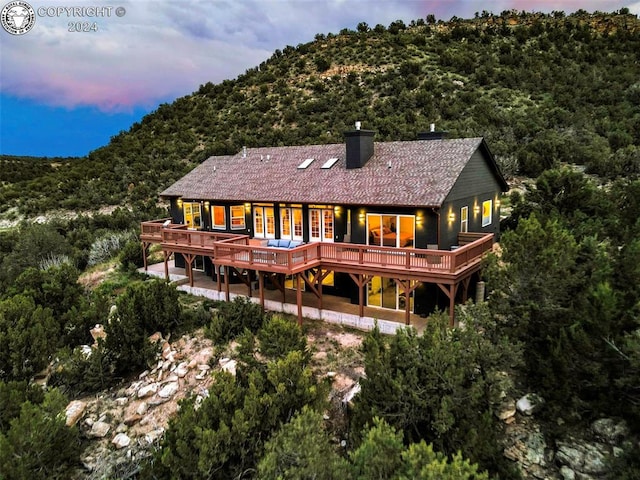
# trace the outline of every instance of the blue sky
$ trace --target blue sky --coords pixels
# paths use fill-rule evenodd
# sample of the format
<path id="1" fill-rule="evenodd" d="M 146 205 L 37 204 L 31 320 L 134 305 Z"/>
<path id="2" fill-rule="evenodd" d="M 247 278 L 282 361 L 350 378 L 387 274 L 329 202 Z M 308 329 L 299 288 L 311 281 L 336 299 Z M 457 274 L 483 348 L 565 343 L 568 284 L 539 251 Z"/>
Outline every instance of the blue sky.
<path id="1" fill-rule="evenodd" d="M 555 10 L 617 11 L 623 6 L 640 15 L 640 1 L 596 0 L 501 0 L 489 2 L 476 0 L 211 0 L 204 1 L 130 0 L 76 0 L 69 2 L 27 0 L 36 13 L 36 23 L 29 33 L 13 36 L 0 28 L 0 153 L 13 155 L 54 156 L 82 156 L 108 143 L 109 139 L 164 103 L 189 94 L 208 81 L 216 83 L 233 78 L 270 57 L 275 49 L 311 41 L 317 33 L 336 33 L 345 28 L 354 29 L 359 22 L 388 25 L 397 18 L 407 22 L 433 13 L 437 19 L 447 20 L 454 16 L 469 18 L 485 9 L 497 14 L 509 9 L 548 12 Z M 67 12 L 57 12 L 57 7 L 111 7 L 109 17 L 68 16 Z M 68 32 L 78 22 L 86 22 L 97 31 Z M 124 7 L 125 15 L 114 15 L 117 7 Z"/>

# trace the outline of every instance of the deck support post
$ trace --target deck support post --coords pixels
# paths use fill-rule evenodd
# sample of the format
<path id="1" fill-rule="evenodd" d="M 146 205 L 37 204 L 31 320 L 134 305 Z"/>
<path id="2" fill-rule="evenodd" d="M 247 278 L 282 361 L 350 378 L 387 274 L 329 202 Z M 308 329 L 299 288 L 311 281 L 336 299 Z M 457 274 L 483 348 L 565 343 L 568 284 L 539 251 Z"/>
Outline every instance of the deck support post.
<path id="1" fill-rule="evenodd" d="M 261 271 L 257 271 L 259 289 L 260 303 L 261 306 L 264 313 L 265 308 L 264 287 L 264 277 L 262 272 Z"/>
<path id="2" fill-rule="evenodd" d="M 420 283 L 418 281 L 394 279 L 401 287 L 405 297 L 405 325 L 410 325 L 410 297 L 413 292 L 417 287 Z"/>
<path id="3" fill-rule="evenodd" d="M 296 275 L 297 304 L 298 316 L 298 325 L 302 326 L 302 291 L 301 274 L 299 273 L 297 274 Z"/>
<path id="4" fill-rule="evenodd" d="M 230 300 L 230 294 L 229 283 L 230 281 L 229 276 L 230 270 L 228 266 L 224 266 L 225 287 L 225 298 L 228 303 Z"/>
<path id="5" fill-rule="evenodd" d="M 147 254 L 150 244 L 151 243 L 142 241 L 143 253 L 142 251 L 143 258 L 143 262 L 145 273 L 148 269 Z"/>
<path id="6" fill-rule="evenodd" d="M 361 318 L 364 317 L 364 286 L 368 284 L 373 277 L 373 275 L 357 274 L 357 277 L 355 274 L 349 273 L 350 276 L 354 282 L 355 282 L 359 289 L 359 315 Z"/>
<path id="7" fill-rule="evenodd" d="M 438 287 L 445 293 L 449 300 L 449 307 L 450 327 L 455 327 L 455 299 L 457 288 L 459 285 L 459 283 L 449 284 L 450 285 L 437 283 Z"/>
<path id="8" fill-rule="evenodd" d="M 165 277 L 165 281 L 168 283 L 170 281 L 169 276 L 168 261 L 168 257 L 170 254 L 165 250 L 163 250 L 164 266 Z"/>
<path id="9" fill-rule="evenodd" d="M 190 287 L 194 287 L 193 272 L 192 263 L 195 259 L 195 255 L 189 254 L 183 254 L 186 264 L 186 271 L 189 279 L 189 283 Z"/>

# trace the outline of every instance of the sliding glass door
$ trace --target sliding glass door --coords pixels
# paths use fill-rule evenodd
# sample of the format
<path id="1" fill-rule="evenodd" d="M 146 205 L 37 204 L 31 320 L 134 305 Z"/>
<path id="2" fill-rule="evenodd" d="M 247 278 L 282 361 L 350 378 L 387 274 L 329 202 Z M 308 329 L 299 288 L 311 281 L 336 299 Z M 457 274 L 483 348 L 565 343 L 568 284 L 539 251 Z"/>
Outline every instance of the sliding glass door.
<path id="1" fill-rule="evenodd" d="M 368 244 L 373 245 L 401 248 L 406 247 L 413 247 L 415 235 L 415 217 L 407 215 L 367 214 Z"/>

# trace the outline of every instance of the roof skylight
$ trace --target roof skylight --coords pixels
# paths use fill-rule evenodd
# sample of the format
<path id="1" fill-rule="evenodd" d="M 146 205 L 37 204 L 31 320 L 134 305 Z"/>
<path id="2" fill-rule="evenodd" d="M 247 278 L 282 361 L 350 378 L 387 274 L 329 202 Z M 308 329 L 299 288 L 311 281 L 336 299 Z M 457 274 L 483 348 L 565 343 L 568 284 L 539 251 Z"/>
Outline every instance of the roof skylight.
<path id="1" fill-rule="evenodd" d="M 340 159 L 338 158 L 331 158 L 325 162 L 321 167 L 323 169 L 329 169 Z"/>
<path id="2" fill-rule="evenodd" d="M 306 169 L 314 160 L 314 158 L 309 158 L 305 160 L 296 168 L 301 169 Z"/>

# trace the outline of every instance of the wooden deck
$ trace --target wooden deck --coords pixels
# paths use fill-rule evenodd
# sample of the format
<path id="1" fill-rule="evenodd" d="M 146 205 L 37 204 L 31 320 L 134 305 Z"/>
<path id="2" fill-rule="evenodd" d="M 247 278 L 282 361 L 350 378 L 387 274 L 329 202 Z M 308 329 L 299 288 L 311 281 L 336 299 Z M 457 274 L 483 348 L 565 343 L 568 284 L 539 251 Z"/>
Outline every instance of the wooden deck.
<path id="1" fill-rule="evenodd" d="M 471 275 L 480 269 L 483 256 L 492 249 L 494 238 L 492 234 L 464 233 L 459 235 L 460 247 L 453 251 L 400 248 L 344 243 L 308 243 L 291 249 L 263 246 L 260 242 L 245 235 L 189 230 L 183 224 L 172 224 L 170 218 L 141 223 L 141 239 L 145 253 L 145 270 L 147 249 L 152 244 L 160 244 L 165 258 L 165 271 L 168 278 L 167 262 L 172 253 L 180 253 L 185 259 L 187 276 L 193 286 L 192 263 L 196 256 L 208 256 L 214 265 L 239 271 L 254 270 L 261 279 L 264 274 L 295 275 L 299 286 L 303 280 L 321 298 L 323 290 L 304 273 L 312 269 L 348 273 L 360 289 L 360 311 L 363 312 L 363 289 L 374 276 L 390 277 L 397 281 L 407 296 L 422 282 L 437 284 L 450 300 L 450 316 L 453 324 L 453 307 L 458 286 L 463 285 L 465 297 Z M 407 306 L 406 321 L 409 322 L 410 314 Z"/>

